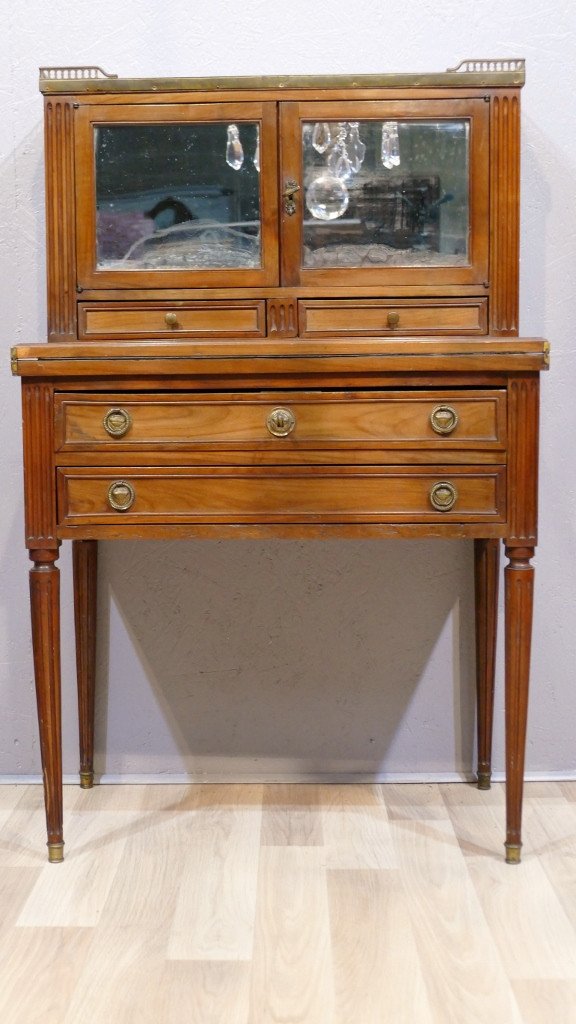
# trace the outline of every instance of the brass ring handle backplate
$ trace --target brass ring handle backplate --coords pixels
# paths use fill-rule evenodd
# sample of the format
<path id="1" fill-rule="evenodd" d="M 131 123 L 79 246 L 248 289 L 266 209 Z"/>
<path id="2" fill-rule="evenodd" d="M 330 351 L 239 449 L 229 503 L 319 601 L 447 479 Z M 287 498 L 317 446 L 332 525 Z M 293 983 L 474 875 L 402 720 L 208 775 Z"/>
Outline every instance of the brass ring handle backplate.
<path id="1" fill-rule="evenodd" d="M 458 498 L 458 493 L 455 487 L 449 481 L 440 481 L 432 486 L 429 496 L 431 504 L 437 511 L 444 512 L 450 511 L 454 506 Z"/>
<path id="2" fill-rule="evenodd" d="M 113 437 L 121 437 L 125 435 L 132 425 L 132 421 L 128 412 L 124 408 L 116 407 L 109 410 L 105 415 L 103 421 L 103 425 L 107 433 Z"/>
<path id="3" fill-rule="evenodd" d="M 458 424 L 459 419 L 458 414 L 454 408 L 448 405 L 439 405 L 433 409 L 430 415 L 431 426 L 435 432 L 441 435 L 451 434 Z"/>
<path id="4" fill-rule="evenodd" d="M 122 512 L 128 511 L 134 503 L 136 496 L 135 489 L 129 482 L 122 480 L 117 480 L 112 483 L 108 490 L 108 501 L 110 505 L 114 510 Z"/>
<path id="5" fill-rule="evenodd" d="M 285 437 L 293 431 L 296 425 L 296 419 L 291 410 L 284 408 L 276 408 L 267 416 L 267 427 L 271 434 L 278 437 Z"/>

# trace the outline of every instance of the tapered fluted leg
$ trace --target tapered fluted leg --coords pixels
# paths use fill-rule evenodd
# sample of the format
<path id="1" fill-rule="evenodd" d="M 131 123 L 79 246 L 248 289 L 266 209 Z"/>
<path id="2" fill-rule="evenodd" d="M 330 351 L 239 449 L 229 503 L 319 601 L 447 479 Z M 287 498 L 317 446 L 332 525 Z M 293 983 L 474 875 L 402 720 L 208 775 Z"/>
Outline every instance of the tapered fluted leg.
<path id="1" fill-rule="evenodd" d="M 96 658 L 97 555 L 97 542 L 93 540 L 73 541 L 74 611 L 75 618 L 79 729 L 80 761 L 80 786 L 86 789 L 93 786 L 95 680 Z"/>
<path id="2" fill-rule="evenodd" d="M 477 773 L 478 789 L 490 790 L 494 699 L 495 657 L 497 626 L 497 609 L 500 541 L 492 539 L 479 539 L 474 541 L 475 571 L 476 643 L 477 723 L 478 753 L 478 769 Z"/>
<path id="3" fill-rule="evenodd" d="M 58 551 L 31 550 L 30 555 L 34 563 L 30 573 L 31 614 L 35 678 L 45 799 L 49 860 L 56 863 L 63 860 L 62 763 L 61 740 L 60 634 L 59 588 L 59 571 L 55 564 L 58 555 Z"/>
<path id="4" fill-rule="evenodd" d="M 506 712 L 506 798 L 507 814 L 506 859 L 508 863 L 519 863 L 521 850 L 521 824 L 526 733 L 533 602 L 534 570 L 530 563 L 534 548 L 506 547 L 506 553 L 510 561 L 505 570 L 505 690 Z"/>

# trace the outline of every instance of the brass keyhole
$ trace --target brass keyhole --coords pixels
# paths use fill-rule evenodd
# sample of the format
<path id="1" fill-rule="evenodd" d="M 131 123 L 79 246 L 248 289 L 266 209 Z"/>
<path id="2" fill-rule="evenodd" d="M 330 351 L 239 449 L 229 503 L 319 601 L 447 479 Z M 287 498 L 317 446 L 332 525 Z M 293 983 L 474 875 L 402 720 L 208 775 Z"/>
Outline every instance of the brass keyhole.
<path id="1" fill-rule="evenodd" d="M 296 423 L 295 417 L 291 410 L 283 408 L 279 408 L 272 411 L 267 418 L 267 429 L 275 436 L 282 437 L 286 436 L 294 430 Z"/>

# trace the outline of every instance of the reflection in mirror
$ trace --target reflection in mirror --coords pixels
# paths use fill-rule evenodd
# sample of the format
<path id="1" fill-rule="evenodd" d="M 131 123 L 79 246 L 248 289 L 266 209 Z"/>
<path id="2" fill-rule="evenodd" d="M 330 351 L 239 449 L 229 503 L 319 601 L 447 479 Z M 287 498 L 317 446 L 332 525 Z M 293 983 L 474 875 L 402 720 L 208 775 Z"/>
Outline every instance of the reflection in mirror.
<path id="1" fill-rule="evenodd" d="M 257 123 L 196 122 L 171 124 L 103 125 L 95 128 L 97 268 L 103 270 L 175 270 L 255 268 L 261 266 L 259 162 L 259 127 Z M 231 160 L 231 143 L 235 154 Z"/>
<path id="2" fill-rule="evenodd" d="M 465 120 L 426 121 L 422 120 L 397 121 L 366 120 L 357 122 L 303 123 L 303 173 L 306 206 L 303 235 L 303 262 L 305 267 L 427 266 L 461 266 L 469 263 L 469 122 Z"/>

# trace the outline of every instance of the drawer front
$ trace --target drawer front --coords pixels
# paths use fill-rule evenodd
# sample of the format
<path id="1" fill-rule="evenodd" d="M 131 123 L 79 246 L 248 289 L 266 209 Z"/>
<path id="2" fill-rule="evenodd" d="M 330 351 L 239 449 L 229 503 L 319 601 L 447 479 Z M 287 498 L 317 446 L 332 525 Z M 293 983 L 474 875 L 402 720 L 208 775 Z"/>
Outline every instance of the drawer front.
<path id="1" fill-rule="evenodd" d="M 473 467 L 389 468 L 317 467 L 289 468 L 201 468 L 140 469 L 127 467 L 120 469 L 67 468 L 58 470 L 59 524 L 65 526 L 118 522 L 129 523 L 301 523 L 310 522 L 343 523 L 382 522 L 505 521 L 505 470 L 501 467 L 483 468 Z"/>
<path id="2" fill-rule="evenodd" d="M 79 303 L 79 337 L 85 339 L 168 337 L 172 338 L 189 337 L 215 338 L 220 337 L 258 338 L 266 335 L 265 300 L 156 303 Z"/>
<path id="3" fill-rule="evenodd" d="M 395 334 L 426 335 L 445 334 L 478 335 L 487 333 L 487 299 L 479 299 L 427 302 L 404 300 L 368 300 L 300 300 L 299 305 L 300 336 L 305 337 L 378 336 Z"/>
<path id="4" fill-rule="evenodd" d="M 75 396 L 60 394 L 56 396 L 56 445 L 62 451 L 141 449 L 159 445 L 168 449 L 203 447 L 234 448 L 265 448 L 380 447 L 475 448 L 503 450 L 506 442 L 506 394 L 504 390 L 483 391 L 369 392 L 290 392 L 269 394 L 181 395 L 152 396 L 123 394 Z"/>

